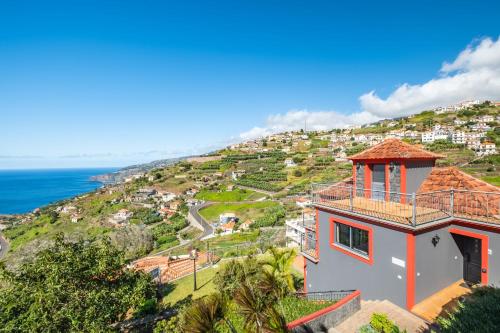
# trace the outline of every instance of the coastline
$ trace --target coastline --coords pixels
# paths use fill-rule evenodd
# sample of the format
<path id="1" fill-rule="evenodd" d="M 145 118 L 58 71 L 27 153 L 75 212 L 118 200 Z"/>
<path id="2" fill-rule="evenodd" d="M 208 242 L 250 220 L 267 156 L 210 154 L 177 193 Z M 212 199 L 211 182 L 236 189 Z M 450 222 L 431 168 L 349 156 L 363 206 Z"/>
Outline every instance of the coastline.
<path id="1" fill-rule="evenodd" d="M 63 169 L 18 169 L 0 170 L 0 217 L 4 216 L 23 215 L 31 212 L 35 209 L 56 203 L 60 201 L 66 200 L 95 191 L 107 184 L 91 177 L 103 174 L 117 172 L 118 168 L 67 168 Z"/>

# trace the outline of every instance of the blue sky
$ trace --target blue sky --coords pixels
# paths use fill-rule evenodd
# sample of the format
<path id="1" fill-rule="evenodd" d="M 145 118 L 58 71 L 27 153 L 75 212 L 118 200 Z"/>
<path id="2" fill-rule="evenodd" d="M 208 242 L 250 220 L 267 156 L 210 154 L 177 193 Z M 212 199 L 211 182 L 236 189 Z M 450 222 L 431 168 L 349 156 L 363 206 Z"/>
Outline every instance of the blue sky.
<path id="1" fill-rule="evenodd" d="M 204 152 L 231 142 L 275 131 L 300 127 L 306 118 L 313 128 L 361 122 L 377 118 L 410 113 L 422 108 L 469 98 L 496 98 L 498 73 L 499 46 L 498 1 L 421 1 L 411 3 L 399 1 L 334 2 L 328 1 L 123 1 L 1 1 L 0 6 L 0 168 L 76 167 L 85 166 L 120 166 L 172 156 Z M 426 84 L 438 81 L 438 90 L 449 91 L 443 76 L 455 82 L 464 75 L 469 86 L 454 86 L 454 93 L 440 99 L 429 95 Z M 484 68 L 488 69 L 490 86 L 485 87 L 477 73 Z"/>

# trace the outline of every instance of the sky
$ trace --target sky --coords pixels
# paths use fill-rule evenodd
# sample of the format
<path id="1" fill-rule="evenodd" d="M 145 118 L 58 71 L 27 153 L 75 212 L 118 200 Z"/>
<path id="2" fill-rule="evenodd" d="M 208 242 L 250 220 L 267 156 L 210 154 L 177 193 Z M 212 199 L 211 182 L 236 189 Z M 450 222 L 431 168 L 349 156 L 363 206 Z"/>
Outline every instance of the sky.
<path id="1" fill-rule="evenodd" d="M 309 129 L 324 129 L 410 114 L 426 109 L 470 99 L 500 100 L 500 26 L 498 22 L 500 1 L 341 1 L 187 1 L 43 1 L 1 0 L 0 5 L 0 169 L 124 166 L 169 157 L 204 153 L 229 144 L 279 131 L 302 128 L 306 120 Z"/>

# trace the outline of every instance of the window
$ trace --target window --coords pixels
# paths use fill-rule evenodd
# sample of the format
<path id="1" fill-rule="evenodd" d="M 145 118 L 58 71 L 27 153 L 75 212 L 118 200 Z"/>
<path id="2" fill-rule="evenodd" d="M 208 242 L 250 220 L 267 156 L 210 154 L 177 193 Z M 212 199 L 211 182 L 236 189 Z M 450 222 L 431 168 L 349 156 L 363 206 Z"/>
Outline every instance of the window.
<path id="1" fill-rule="evenodd" d="M 336 222 L 335 225 L 336 228 L 335 233 L 336 234 L 335 241 L 337 243 L 348 248 L 351 250 L 367 256 L 369 255 L 369 231 L 351 226 L 346 224 Z"/>

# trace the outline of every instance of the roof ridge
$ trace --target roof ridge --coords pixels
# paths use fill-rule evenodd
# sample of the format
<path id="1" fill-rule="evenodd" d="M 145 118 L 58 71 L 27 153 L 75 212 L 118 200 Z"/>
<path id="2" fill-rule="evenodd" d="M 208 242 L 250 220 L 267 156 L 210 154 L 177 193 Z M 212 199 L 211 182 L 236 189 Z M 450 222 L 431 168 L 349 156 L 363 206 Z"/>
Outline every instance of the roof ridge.
<path id="1" fill-rule="evenodd" d="M 368 148 L 350 157 L 351 160 L 367 158 L 365 159 L 401 158 L 405 158 L 409 159 L 413 158 L 418 159 L 435 159 L 445 157 L 422 148 L 405 142 L 397 138 L 387 138 L 378 144 Z M 371 153 L 375 156 L 370 156 Z"/>

